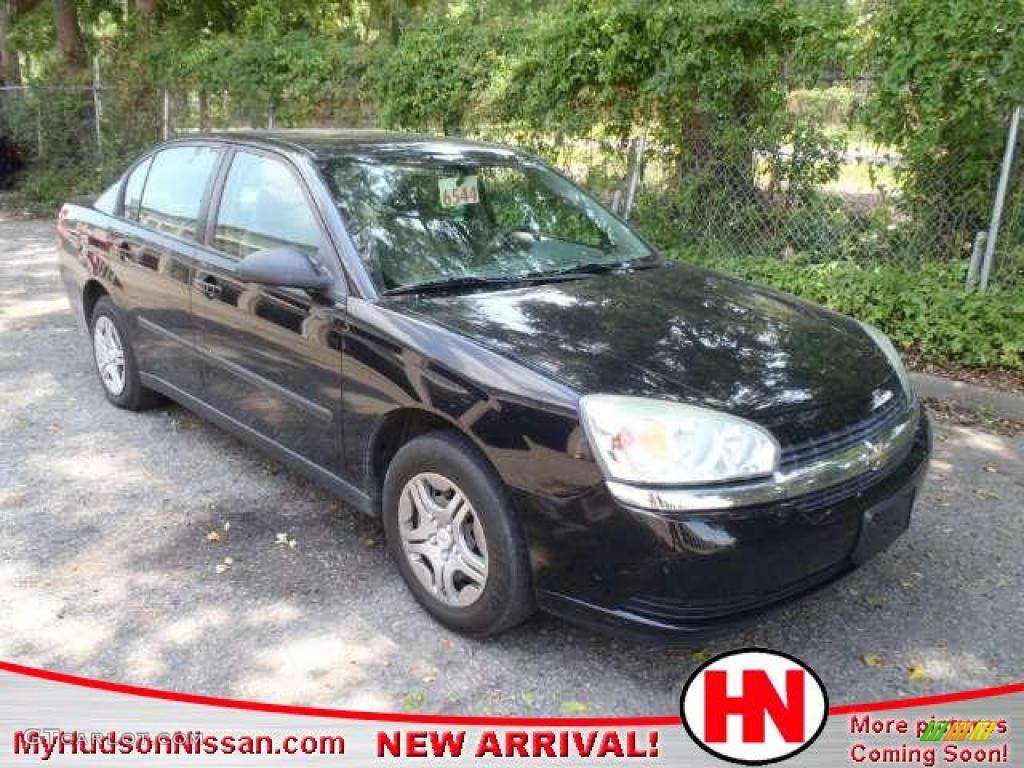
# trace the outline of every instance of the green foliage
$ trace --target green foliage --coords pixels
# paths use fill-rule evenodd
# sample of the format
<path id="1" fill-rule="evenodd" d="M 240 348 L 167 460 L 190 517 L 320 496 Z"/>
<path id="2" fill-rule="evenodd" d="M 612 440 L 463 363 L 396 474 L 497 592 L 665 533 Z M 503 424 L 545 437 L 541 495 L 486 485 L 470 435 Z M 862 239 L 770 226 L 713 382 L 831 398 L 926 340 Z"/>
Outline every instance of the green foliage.
<path id="1" fill-rule="evenodd" d="M 814 261 L 803 259 L 739 258 L 721 253 L 700 252 L 690 249 L 675 249 L 670 252 L 676 258 L 729 273 L 791 293 L 874 324 L 887 333 L 897 345 L 930 361 L 957 365 L 1024 370 L 1024 289 L 1019 287 L 990 294 L 966 292 L 963 287 L 965 274 L 962 266 L 932 261 L 911 266 L 887 262 L 865 263 L 838 260 Z"/>
<path id="2" fill-rule="evenodd" d="M 778 140 L 772 143 L 775 147 L 784 145 L 787 151 L 768 155 L 764 165 L 775 189 L 785 188 L 785 197 L 790 205 L 801 202 L 806 202 L 818 195 L 818 188 L 838 178 L 841 166 L 841 154 L 845 143 L 840 139 L 830 137 L 811 121 L 791 118 L 785 119 L 780 121 Z"/>
<path id="3" fill-rule="evenodd" d="M 52 216 L 63 202 L 80 195 L 94 195 L 112 182 L 123 169 L 119 166 L 106 165 L 102 166 L 66 167 L 46 165 L 33 167 L 30 172 L 22 172 L 12 200 L 14 207 L 42 216 Z"/>
<path id="4" fill-rule="evenodd" d="M 379 105 L 383 123 L 402 128 L 439 130 L 451 134 L 464 126 L 470 116 L 484 111 L 485 95 L 493 77 L 502 70 L 504 59 L 519 43 L 515 29 L 481 25 L 469 13 L 456 17 L 430 16 L 417 28 L 403 35 L 398 45 L 381 56 L 369 76 L 369 86 Z"/>
<path id="5" fill-rule="evenodd" d="M 164 88 L 171 95 L 172 130 L 255 126 L 367 125 L 474 135 L 515 143 L 552 161 L 606 197 L 623 192 L 630 159 L 626 141 L 646 131 L 645 180 L 631 218 L 657 244 L 876 321 L 906 347 L 935 360 L 1021 369 L 1020 288 L 982 297 L 962 293 L 960 273 L 973 235 L 987 220 L 1010 107 L 1024 98 L 1024 0 L 529 0 L 250 0 L 161 0 L 156 17 L 146 18 L 121 0 L 76 0 L 87 52 L 99 55 L 104 82 L 102 143 L 97 146 L 89 94 L 43 90 L 0 104 L 0 129 L 17 143 L 30 167 L 19 174 L 22 202 L 45 209 L 74 194 L 99 190 L 135 153 L 160 139 Z M 24 76 L 35 85 L 60 83 L 51 3 L 20 14 L 8 41 L 22 54 Z M 1007 207 L 996 274 L 999 285 L 1024 286 L 1024 184 L 1019 167 Z M 888 188 L 880 193 L 873 174 L 843 158 L 846 141 L 863 146 L 871 138 L 903 155 L 902 170 L 881 169 Z M 875 84 L 863 105 L 859 87 L 821 87 L 821 81 L 853 71 L 870 72 Z M 862 121 L 850 132 L 849 115 Z"/>
<path id="6" fill-rule="evenodd" d="M 353 87 L 361 62 L 361 55 L 351 41 L 311 37 L 307 32 L 295 31 L 280 36 L 245 38 L 226 33 L 202 38 L 192 46 L 184 49 L 174 41 L 157 40 L 141 52 L 141 60 L 151 82 L 180 89 L 184 86 L 211 93 L 226 94 L 258 124 L 263 125 L 271 108 L 280 124 L 327 119 L 320 109 L 321 104 L 336 104 L 349 96 L 354 104 L 358 101 L 358 92 Z"/>
<path id="7" fill-rule="evenodd" d="M 877 73 L 877 87 L 865 107 L 864 115 L 878 140 L 901 147 L 907 173 L 907 200 L 913 211 L 931 227 L 956 227 L 969 237 L 985 224 L 1006 133 L 1006 120 L 1013 105 L 1024 101 L 1024 4 L 1017 0 L 883 0 L 869 6 L 872 10 L 865 25 L 867 67 Z"/>
<path id="8" fill-rule="evenodd" d="M 788 107 L 791 112 L 821 124 L 845 124 L 856 103 L 854 95 L 849 87 L 833 86 L 826 88 L 808 88 L 791 90 L 787 96 Z"/>
<path id="9" fill-rule="evenodd" d="M 530 29 L 530 42 L 511 65 L 503 96 L 504 114 L 539 125 L 554 124 L 572 127 L 596 123 L 607 124 L 625 133 L 638 122 L 655 122 L 666 137 L 693 153 L 703 152 L 711 135 L 729 133 L 710 129 L 738 124 L 747 129 L 766 126 L 784 110 L 783 74 L 797 81 L 803 73 L 820 70 L 827 56 L 834 56 L 847 21 L 843 4 L 835 2 L 805 3 L 788 0 L 766 3 L 753 0 L 701 0 L 668 3 L 655 0 L 570 0 L 537 17 Z"/>

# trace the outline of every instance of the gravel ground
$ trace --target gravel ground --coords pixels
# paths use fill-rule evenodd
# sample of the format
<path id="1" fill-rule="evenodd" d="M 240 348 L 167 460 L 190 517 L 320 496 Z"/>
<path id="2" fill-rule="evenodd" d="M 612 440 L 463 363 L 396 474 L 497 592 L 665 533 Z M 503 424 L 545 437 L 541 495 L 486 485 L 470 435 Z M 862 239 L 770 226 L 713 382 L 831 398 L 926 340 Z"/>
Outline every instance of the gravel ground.
<path id="1" fill-rule="evenodd" d="M 0 611 L 0 658 L 90 676 L 195 693 L 348 708 L 491 714 L 675 714 L 680 686 L 702 655 L 752 643 L 795 653 L 820 673 L 835 704 L 992 685 L 1021 679 L 1024 659 L 1024 517 L 1024 439 L 948 422 L 937 423 L 934 468 L 911 529 L 893 548 L 850 577 L 745 631 L 731 634 L 695 652 L 674 651 L 604 638 L 543 615 L 490 642 L 467 641 L 434 625 L 408 595 L 386 556 L 379 527 L 255 451 L 173 405 L 138 415 L 107 406 L 92 368 L 87 341 L 74 324 L 58 282 L 51 222 L 0 220 Z"/>

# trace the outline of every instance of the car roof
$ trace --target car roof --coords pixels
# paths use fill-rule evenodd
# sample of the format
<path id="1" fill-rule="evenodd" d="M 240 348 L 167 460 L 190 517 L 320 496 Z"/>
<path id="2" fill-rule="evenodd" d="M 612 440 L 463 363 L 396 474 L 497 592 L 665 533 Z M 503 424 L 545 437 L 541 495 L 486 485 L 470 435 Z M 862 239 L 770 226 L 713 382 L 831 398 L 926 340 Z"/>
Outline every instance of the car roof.
<path id="1" fill-rule="evenodd" d="M 378 130 L 297 129 L 293 130 L 247 130 L 181 135 L 172 141 L 211 140 L 303 153 L 318 159 L 343 157 L 398 161 L 431 158 L 461 158 L 505 160 L 522 157 L 521 153 L 514 148 L 498 144 L 456 137 L 446 137 Z"/>

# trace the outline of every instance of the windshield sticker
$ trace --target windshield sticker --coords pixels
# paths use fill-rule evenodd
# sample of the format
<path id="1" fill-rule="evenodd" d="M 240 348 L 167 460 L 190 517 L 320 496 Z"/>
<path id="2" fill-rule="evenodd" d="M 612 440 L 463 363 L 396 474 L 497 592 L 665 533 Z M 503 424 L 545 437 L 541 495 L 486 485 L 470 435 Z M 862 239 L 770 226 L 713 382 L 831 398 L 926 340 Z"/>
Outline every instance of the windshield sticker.
<path id="1" fill-rule="evenodd" d="M 439 179 L 439 188 L 441 205 L 445 208 L 450 208 L 470 204 L 479 204 L 479 192 L 476 175 L 448 177 Z"/>

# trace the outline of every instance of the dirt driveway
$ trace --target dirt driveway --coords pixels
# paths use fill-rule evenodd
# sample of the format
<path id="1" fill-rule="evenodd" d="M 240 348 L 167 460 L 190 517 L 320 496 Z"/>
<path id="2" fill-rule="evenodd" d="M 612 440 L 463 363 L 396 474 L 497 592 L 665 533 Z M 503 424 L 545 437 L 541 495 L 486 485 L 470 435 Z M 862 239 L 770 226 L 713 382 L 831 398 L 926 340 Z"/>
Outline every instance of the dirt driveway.
<path id="1" fill-rule="evenodd" d="M 92 368 L 86 340 L 74 324 L 58 282 L 50 221 L 0 221 L 0 617 L 0 658 L 91 676 L 196 693 L 338 707 L 499 714 L 668 714 L 677 712 L 677 690 L 701 655 L 609 640 L 543 615 L 491 642 L 474 642 L 452 635 L 430 621 L 409 596 L 388 562 L 377 524 L 346 509 L 312 485 L 176 406 L 136 415 L 107 406 Z M 939 423 L 932 475 L 911 530 L 892 549 L 849 578 L 748 630 L 711 643 L 711 652 L 754 643 L 801 656 L 822 675 L 834 704 L 989 685 L 1022 679 L 1024 668 L 1024 438 Z"/>

